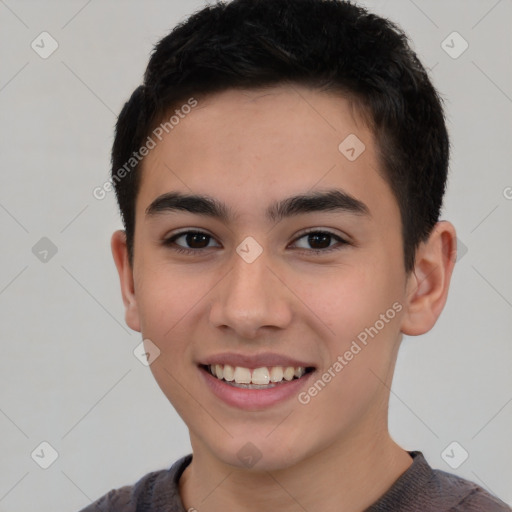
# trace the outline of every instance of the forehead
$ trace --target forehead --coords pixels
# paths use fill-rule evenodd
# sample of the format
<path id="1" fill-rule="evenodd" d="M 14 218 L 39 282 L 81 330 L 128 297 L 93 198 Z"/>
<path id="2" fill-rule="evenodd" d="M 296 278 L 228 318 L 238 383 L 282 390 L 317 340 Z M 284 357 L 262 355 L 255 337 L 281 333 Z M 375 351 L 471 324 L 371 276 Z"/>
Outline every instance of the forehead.
<path id="1" fill-rule="evenodd" d="M 282 86 L 263 90 L 230 90 L 197 100 L 197 105 L 186 114 L 182 114 L 179 121 L 162 138 L 144 159 L 136 210 L 144 210 L 155 198 L 163 193 L 175 190 L 185 193 L 208 194 L 248 212 L 264 211 L 268 203 L 292 195 L 321 188 L 341 188 L 368 204 L 385 194 L 392 200 L 390 189 L 380 175 L 373 135 L 346 98 L 336 94 L 315 91 L 299 86 Z"/>

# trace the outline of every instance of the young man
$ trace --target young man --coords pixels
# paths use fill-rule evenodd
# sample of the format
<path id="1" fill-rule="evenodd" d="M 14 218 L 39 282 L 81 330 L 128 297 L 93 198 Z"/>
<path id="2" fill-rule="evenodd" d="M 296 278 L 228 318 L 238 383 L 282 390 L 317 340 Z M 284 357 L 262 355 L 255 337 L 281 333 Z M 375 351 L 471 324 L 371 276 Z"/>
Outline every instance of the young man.
<path id="1" fill-rule="evenodd" d="M 503 511 L 511 509 L 476 484 L 430 467 L 419 451 L 407 452 L 393 441 L 387 429 L 387 409 L 395 361 L 403 334 L 415 336 L 431 330 L 445 305 L 456 253 L 455 230 L 449 222 L 438 222 L 448 167 L 449 144 L 440 99 L 403 34 L 395 25 L 350 3 L 332 0 L 239 0 L 203 8 L 156 45 L 141 86 L 135 91 L 119 116 L 113 150 L 112 176 L 125 228 L 112 236 L 112 250 L 120 278 L 128 326 L 142 333 L 151 369 L 161 389 L 189 427 L 193 454 L 176 462 L 170 469 L 152 472 L 133 485 L 109 492 L 84 511 L 262 511 Z"/>

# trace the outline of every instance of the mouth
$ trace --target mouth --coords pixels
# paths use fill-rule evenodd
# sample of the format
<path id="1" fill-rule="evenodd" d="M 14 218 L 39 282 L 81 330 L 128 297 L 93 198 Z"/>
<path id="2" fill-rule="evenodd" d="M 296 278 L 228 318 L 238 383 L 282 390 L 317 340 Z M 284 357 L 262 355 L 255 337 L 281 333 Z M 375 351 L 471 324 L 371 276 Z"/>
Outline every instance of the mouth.
<path id="1" fill-rule="evenodd" d="M 209 365 L 199 365 L 204 371 L 208 373 L 216 379 L 234 388 L 260 390 L 271 389 L 303 378 L 314 371 L 314 367 L 294 366 L 264 366 L 252 369 L 240 366 L 234 366 L 227 364 L 213 364 Z"/>

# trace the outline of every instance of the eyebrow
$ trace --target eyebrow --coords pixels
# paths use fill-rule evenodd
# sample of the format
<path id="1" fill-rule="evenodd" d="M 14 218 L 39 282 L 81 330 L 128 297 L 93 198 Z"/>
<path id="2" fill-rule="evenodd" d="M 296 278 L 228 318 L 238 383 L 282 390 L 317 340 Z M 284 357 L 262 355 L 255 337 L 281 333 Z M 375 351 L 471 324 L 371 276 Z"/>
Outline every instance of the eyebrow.
<path id="1" fill-rule="evenodd" d="M 266 216 L 268 220 L 275 222 L 292 216 L 316 212 L 344 212 L 357 215 L 370 216 L 370 211 L 366 204 L 340 189 L 332 189 L 325 191 L 318 191 L 289 197 L 271 204 L 266 211 Z M 146 208 L 146 216 L 156 216 L 160 214 L 176 211 L 184 211 L 190 213 L 218 219 L 226 223 L 236 217 L 233 211 L 225 204 L 210 196 L 195 194 L 185 194 L 178 192 L 169 192 L 158 197 Z"/>

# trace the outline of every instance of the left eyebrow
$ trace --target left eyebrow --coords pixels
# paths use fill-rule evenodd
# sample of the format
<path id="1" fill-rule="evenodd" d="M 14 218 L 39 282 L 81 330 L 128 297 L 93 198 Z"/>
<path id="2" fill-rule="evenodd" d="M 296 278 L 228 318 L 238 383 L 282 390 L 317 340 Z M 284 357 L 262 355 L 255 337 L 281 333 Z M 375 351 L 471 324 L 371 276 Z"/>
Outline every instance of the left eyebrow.
<path id="1" fill-rule="evenodd" d="M 295 215 L 325 211 L 334 211 L 350 213 L 358 215 L 370 216 L 370 211 L 366 204 L 350 195 L 341 189 L 332 189 L 324 192 L 316 191 L 312 193 L 299 195 L 290 197 L 273 204 L 268 208 L 266 214 L 269 219 L 276 222 L 288 217 Z"/>
<path id="2" fill-rule="evenodd" d="M 289 197 L 271 204 L 266 211 L 266 216 L 270 221 L 277 222 L 285 218 L 297 215 L 325 211 L 339 211 L 359 215 L 370 216 L 370 211 L 366 204 L 340 189 L 331 189 L 326 191 L 317 191 L 307 194 L 302 194 Z M 225 222 L 236 217 L 233 211 L 225 204 L 207 195 L 185 194 L 178 192 L 170 192 L 157 197 L 146 209 L 146 215 L 151 216 L 174 211 L 182 211 L 218 219 Z"/>

